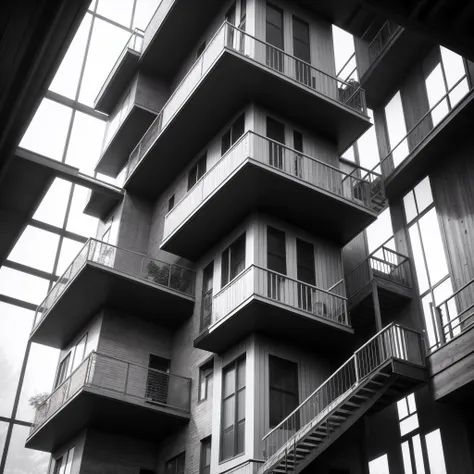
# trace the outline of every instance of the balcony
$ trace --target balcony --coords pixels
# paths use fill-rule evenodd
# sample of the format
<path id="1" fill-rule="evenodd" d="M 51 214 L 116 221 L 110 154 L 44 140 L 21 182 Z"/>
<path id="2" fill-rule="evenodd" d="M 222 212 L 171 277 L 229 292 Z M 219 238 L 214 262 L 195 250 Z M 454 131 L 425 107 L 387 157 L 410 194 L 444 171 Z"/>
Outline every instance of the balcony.
<path id="1" fill-rule="evenodd" d="M 448 298 L 436 306 L 430 306 L 432 319 L 427 325 L 431 342 L 430 353 L 428 361 L 435 400 L 442 399 L 471 405 L 474 392 L 474 374 L 472 370 L 474 359 L 474 280 L 471 280 L 456 291 Z"/>
<path id="2" fill-rule="evenodd" d="M 330 291 L 321 289 L 278 273 L 253 265 L 243 272 L 212 297 L 212 303 L 205 308 L 204 320 L 210 321 L 209 327 L 203 330 L 194 343 L 195 347 L 219 354 L 253 332 L 261 332 L 312 347 L 317 343 L 320 348 L 333 348 L 347 342 L 353 334 L 349 321 L 346 304 L 346 298 L 335 293 L 335 287 L 341 287 L 343 281 L 333 287 Z"/>
<path id="3" fill-rule="evenodd" d="M 354 327 L 370 327 L 378 317 L 383 317 L 384 321 L 389 321 L 391 316 L 400 310 L 413 296 L 411 282 L 411 271 L 409 258 L 383 245 L 376 250 L 346 276 L 346 286 L 348 298 L 348 306 Z"/>
<path id="4" fill-rule="evenodd" d="M 87 201 L 83 212 L 85 214 L 99 219 L 105 221 L 112 211 L 122 200 L 125 194 L 122 188 L 112 185 L 104 183 L 101 187 L 91 187 Z"/>
<path id="5" fill-rule="evenodd" d="M 194 306 L 194 296 L 195 274 L 194 270 L 163 262 L 92 239 L 90 239 L 55 285 L 37 310 L 31 336 L 31 341 L 59 348 L 64 347 L 102 306 L 106 305 L 125 310 L 152 320 L 162 325 L 172 327 L 178 326 L 191 316 Z"/>
<path id="6" fill-rule="evenodd" d="M 38 408 L 26 444 L 26 448 L 52 452 L 85 427 L 91 427 L 124 433 L 129 435 L 159 440 L 169 435 L 177 428 L 187 423 L 190 418 L 190 401 L 191 379 L 141 366 L 93 352 L 70 375 Z"/>
<path id="7" fill-rule="evenodd" d="M 335 372 L 286 418 L 263 438 L 263 456 L 266 462 L 258 469 L 258 474 L 284 474 L 289 472 L 300 473 L 329 448 L 334 442 L 367 413 L 378 411 L 406 396 L 427 381 L 422 336 L 418 332 L 392 323 L 381 331 L 355 352 L 353 356 Z"/>
<path id="8" fill-rule="evenodd" d="M 467 75 L 458 80 L 448 92 L 431 108 L 390 152 L 374 170 L 382 173 L 385 178 L 385 186 L 387 197 L 392 200 L 403 196 L 416 185 L 418 181 L 425 177 L 439 161 L 448 157 L 453 154 L 453 144 L 465 141 L 465 137 L 469 135 L 471 127 L 474 108 L 474 90 L 469 88 Z"/>
<path id="9" fill-rule="evenodd" d="M 144 32 L 137 27 L 132 33 L 123 50 L 105 81 L 95 101 L 94 108 L 97 110 L 106 114 L 111 114 L 123 93 L 130 82 L 137 68 L 142 49 Z"/>
<path id="10" fill-rule="evenodd" d="M 384 199 L 383 186 L 380 175 L 356 168 L 351 174 L 253 132 L 249 131 L 215 164 L 175 206 L 166 216 L 165 221 L 162 249 L 191 260 L 198 258 L 229 232 L 248 214 L 256 209 L 267 211 L 314 234 L 322 235 L 343 245 L 374 221 Z M 191 239 L 194 245 L 189 245 Z"/>
<path id="11" fill-rule="evenodd" d="M 366 113 L 364 91 L 356 84 L 343 82 L 228 24 L 224 23 L 167 102 L 160 113 L 131 154 L 127 166 L 125 188 L 131 192 L 155 199 L 183 169 L 196 153 L 206 145 L 211 137 L 215 136 L 226 121 L 247 103 L 253 100 L 316 132 L 337 144 L 342 152 L 371 125 Z"/>
<path id="12" fill-rule="evenodd" d="M 405 29 L 390 21 L 386 21 L 376 33 L 372 40 L 368 43 L 364 57 L 358 57 L 358 63 L 360 67 L 360 81 L 366 91 L 367 103 L 370 108 L 376 109 L 385 105 L 390 98 L 398 89 L 410 70 L 425 57 L 435 44 L 429 37 L 411 29 Z"/>

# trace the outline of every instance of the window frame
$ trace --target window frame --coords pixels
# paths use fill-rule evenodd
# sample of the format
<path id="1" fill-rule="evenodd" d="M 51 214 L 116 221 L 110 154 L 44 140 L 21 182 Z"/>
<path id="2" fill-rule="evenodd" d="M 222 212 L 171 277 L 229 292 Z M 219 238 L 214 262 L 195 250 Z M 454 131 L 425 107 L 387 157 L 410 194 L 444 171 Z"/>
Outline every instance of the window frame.
<path id="1" fill-rule="evenodd" d="M 58 366 L 54 385 L 54 389 L 55 389 L 62 385 L 69 376 L 69 367 L 71 367 L 71 358 L 72 350 L 69 350 L 66 356 L 59 362 Z"/>
<path id="2" fill-rule="evenodd" d="M 221 139 L 221 156 L 225 155 L 235 144 L 241 137 L 245 135 L 246 117 L 246 112 L 244 111 L 235 119 L 227 130 L 222 134 Z M 241 127 L 237 128 L 237 125 L 242 125 Z M 238 123 L 242 120 L 242 124 Z"/>
<path id="3" fill-rule="evenodd" d="M 206 173 L 207 169 L 207 152 L 204 152 L 198 159 L 189 171 L 188 173 L 187 192 L 189 192 L 200 180 Z"/>
<path id="4" fill-rule="evenodd" d="M 165 462 L 165 468 L 164 470 L 165 474 L 183 474 L 185 471 L 185 463 L 186 459 L 185 455 L 186 451 L 181 451 L 178 455 L 174 456 L 166 461 Z M 183 465 L 183 470 L 181 471 L 177 471 L 178 467 L 180 459 L 182 459 Z M 169 463 L 173 463 L 174 467 L 173 471 L 167 469 L 167 467 Z"/>
<path id="5" fill-rule="evenodd" d="M 237 237 L 221 254 L 221 289 L 237 278 L 246 268 L 246 231 L 245 231 Z M 239 247 L 236 246 L 241 244 L 241 239 L 243 242 L 243 267 L 240 271 L 236 271 L 233 275 L 234 260 L 235 249 Z M 238 270 L 238 264 L 236 270 Z"/>
<path id="6" fill-rule="evenodd" d="M 199 368 L 198 393 L 198 402 L 202 402 L 208 400 L 209 396 L 209 385 L 210 379 L 213 379 L 214 373 L 214 356 L 211 359 L 202 364 Z M 205 386 L 204 395 L 202 389 L 204 381 L 204 388 Z"/>
<path id="7" fill-rule="evenodd" d="M 202 474 L 210 474 L 211 470 L 212 458 L 212 435 L 210 435 L 205 438 L 201 440 L 200 458 L 200 462 L 199 473 Z M 209 450 L 209 465 L 205 464 L 206 455 L 206 451 L 207 447 Z"/>

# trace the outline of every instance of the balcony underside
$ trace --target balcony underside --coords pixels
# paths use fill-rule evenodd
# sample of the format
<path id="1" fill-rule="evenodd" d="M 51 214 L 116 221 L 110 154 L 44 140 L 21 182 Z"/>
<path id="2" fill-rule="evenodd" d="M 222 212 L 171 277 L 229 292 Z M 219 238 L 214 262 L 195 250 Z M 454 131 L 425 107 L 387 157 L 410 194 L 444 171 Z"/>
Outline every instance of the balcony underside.
<path id="1" fill-rule="evenodd" d="M 130 111 L 106 147 L 99 160 L 96 167 L 96 171 L 105 175 L 114 177 L 118 175 L 127 161 L 130 154 L 133 150 L 138 142 L 151 124 L 156 116 L 156 114 L 135 104 Z"/>
<path id="2" fill-rule="evenodd" d="M 103 220 L 105 220 L 115 207 L 122 199 L 124 195 L 124 190 L 111 186 L 106 186 L 104 185 L 102 189 L 92 189 L 90 195 L 83 212 L 87 215 Z"/>
<path id="3" fill-rule="evenodd" d="M 375 213 L 363 207 L 311 185 L 306 184 L 275 169 L 250 159 L 244 163 L 204 204 L 169 237 L 160 246 L 167 251 L 194 261 L 202 255 L 238 225 L 248 214 L 257 209 L 285 220 L 313 234 L 321 235 L 343 246 L 377 218 Z M 188 245 L 191 240 L 194 245 Z"/>
<path id="4" fill-rule="evenodd" d="M 377 287 L 379 301 L 381 314 L 383 319 L 382 324 L 387 324 L 391 321 L 391 317 L 401 310 L 413 297 L 412 289 L 406 286 L 376 275 L 374 275 L 374 281 Z M 370 330 L 375 321 L 375 309 L 373 299 L 372 285 L 370 283 L 353 297 L 349 299 L 348 305 L 351 316 L 351 322 L 354 328 L 358 328 Z"/>
<path id="5" fill-rule="evenodd" d="M 301 84 L 238 54 L 225 50 L 169 124 L 162 131 L 158 139 L 124 185 L 126 189 L 133 193 L 156 199 L 190 161 L 219 131 L 228 120 L 249 102 L 254 101 L 336 143 L 341 151 L 351 143 L 370 126 L 369 120 L 362 115 L 347 108 L 336 101 L 317 94 Z"/>
<path id="6" fill-rule="evenodd" d="M 110 74 L 107 78 L 96 99 L 94 106 L 95 109 L 106 114 L 110 114 L 117 104 L 122 94 L 132 78 L 138 65 L 140 53 L 130 48 L 125 48 L 121 54 Z"/>
<path id="7" fill-rule="evenodd" d="M 102 306 L 111 306 L 151 320 L 161 325 L 174 328 L 178 326 L 191 316 L 194 306 L 194 298 L 125 274 L 113 269 L 88 262 L 70 283 L 31 336 L 31 341 L 62 349 Z"/>
<path id="8" fill-rule="evenodd" d="M 459 335 L 448 342 L 443 346 L 428 356 L 427 360 L 431 379 L 432 392 L 436 400 L 465 404 L 471 407 L 474 394 L 474 324 L 466 329 Z"/>
<path id="9" fill-rule="evenodd" d="M 375 109 L 384 106 L 397 91 L 411 69 L 425 57 L 434 46 L 434 41 L 415 31 L 401 29 L 394 34 L 380 54 L 370 66 L 361 78 L 361 83 L 366 91 L 366 98 L 368 107 Z"/>
<path id="10" fill-rule="evenodd" d="M 472 120 L 474 116 L 474 91 L 470 91 L 460 102 L 423 140 L 409 155 L 385 180 L 386 193 L 389 199 L 396 199 L 403 196 L 431 171 L 438 160 L 448 159 L 453 152 L 453 145 L 465 143 L 465 137 L 470 135 L 472 130 Z"/>
<path id="11" fill-rule="evenodd" d="M 87 387 L 82 390 L 70 400 L 32 435 L 27 440 L 25 446 L 30 449 L 53 452 L 84 428 L 93 428 L 104 429 L 110 432 L 118 432 L 132 436 L 159 440 L 169 435 L 175 430 L 189 421 L 189 415 L 179 410 L 147 403 L 146 401 L 135 399 L 110 391 Z"/>
<path id="12" fill-rule="evenodd" d="M 329 349 L 337 347 L 343 347 L 352 340 L 353 330 L 346 326 L 319 316 L 309 314 L 296 308 L 286 306 L 278 302 L 256 296 L 254 295 L 233 312 L 204 331 L 194 340 L 194 347 L 216 353 L 223 352 L 254 332 L 264 333 L 287 341 L 291 340 L 316 351 Z"/>

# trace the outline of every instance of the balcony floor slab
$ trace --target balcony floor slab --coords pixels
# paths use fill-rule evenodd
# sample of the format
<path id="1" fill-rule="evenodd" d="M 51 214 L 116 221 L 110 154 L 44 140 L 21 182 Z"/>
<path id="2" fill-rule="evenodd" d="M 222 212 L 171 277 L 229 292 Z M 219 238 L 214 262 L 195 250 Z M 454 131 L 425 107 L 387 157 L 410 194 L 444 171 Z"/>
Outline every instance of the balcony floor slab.
<path id="1" fill-rule="evenodd" d="M 68 284 L 64 291 L 42 321 L 31 334 L 31 341 L 50 346 L 60 348 L 65 346 L 102 306 L 110 306 L 142 316 L 164 326 L 175 328 L 191 316 L 194 306 L 194 298 L 162 286 L 128 275 L 117 270 L 94 263 L 88 262 Z"/>

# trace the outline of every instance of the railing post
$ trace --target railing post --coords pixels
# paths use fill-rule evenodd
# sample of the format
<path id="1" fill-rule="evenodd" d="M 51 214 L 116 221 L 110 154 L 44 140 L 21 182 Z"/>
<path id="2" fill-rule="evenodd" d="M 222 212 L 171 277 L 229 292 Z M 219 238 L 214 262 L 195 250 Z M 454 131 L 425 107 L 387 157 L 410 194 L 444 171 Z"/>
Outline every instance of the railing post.
<path id="1" fill-rule="evenodd" d="M 442 315 L 440 309 L 431 302 L 430 301 L 430 306 L 433 313 L 435 317 L 436 324 L 438 328 L 439 338 L 439 342 L 440 346 L 444 345 L 446 342 L 446 336 L 444 330 L 443 322 L 442 319 Z"/>
<path id="2" fill-rule="evenodd" d="M 355 382 L 358 383 L 360 379 L 359 367 L 358 358 L 358 353 L 357 351 L 354 355 L 354 360 L 355 378 Z"/>
<path id="3" fill-rule="evenodd" d="M 127 394 L 128 384 L 129 375 L 130 367 L 130 363 L 127 363 L 126 375 L 125 379 L 124 392 L 125 396 Z"/>

